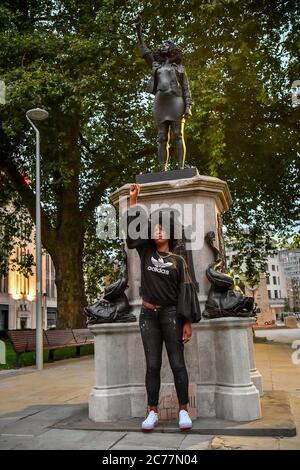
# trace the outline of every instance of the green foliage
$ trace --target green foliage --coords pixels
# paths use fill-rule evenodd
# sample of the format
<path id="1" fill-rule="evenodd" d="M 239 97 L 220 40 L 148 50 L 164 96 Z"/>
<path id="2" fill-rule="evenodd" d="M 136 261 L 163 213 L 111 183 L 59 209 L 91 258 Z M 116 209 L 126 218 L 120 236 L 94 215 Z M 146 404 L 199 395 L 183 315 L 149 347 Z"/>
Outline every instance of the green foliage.
<path id="1" fill-rule="evenodd" d="M 300 3 L 292 1 L 256 2 L 223 0 L 196 2 L 152 1 L 75 0 L 27 1 L 4 1 L 0 6 L 0 78 L 7 84 L 7 104 L 0 107 L 0 167 L 13 183 L 26 207 L 30 209 L 30 197 L 14 179 L 18 172 L 26 171 L 35 186 L 34 137 L 25 119 L 25 110 L 38 106 L 49 110 L 49 120 L 40 124 L 42 143 L 42 198 L 44 215 L 43 243 L 56 263 L 57 250 L 67 249 L 67 230 L 76 233 L 79 242 L 85 239 L 85 248 L 77 251 L 83 258 L 89 298 L 95 297 L 93 286 L 101 273 L 110 268 L 118 242 L 100 242 L 95 237 L 95 207 L 107 198 L 107 194 L 123 184 L 135 180 L 135 175 L 158 168 L 156 153 L 155 128 L 151 113 L 151 99 L 145 99 L 144 91 L 149 71 L 138 54 L 132 20 L 142 10 L 148 46 L 155 47 L 166 37 L 172 37 L 182 48 L 194 100 L 193 116 L 187 127 L 187 164 L 197 166 L 202 174 L 218 177 L 227 181 L 233 198 L 233 205 L 224 218 L 228 236 L 239 240 L 240 260 L 250 259 L 246 262 L 250 280 L 255 278 L 258 255 L 268 248 L 261 245 L 264 234 L 279 232 L 282 239 L 296 233 L 299 216 L 299 129 L 300 107 L 292 105 L 290 90 L 292 81 L 300 78 L 299 61 Z M 243 236 L 245 226 L 249 227 L 249 235 Z M 248 244 L 243 249 L 242 237 Z M 7 218 L 5 224 L 15 224 Z M 15 168 L 8 168 L 9 161 Z"/>
<path id="2" fill-rule="evenodd" d="M 267 236 L 262 227 L 252 226 L 236 234 L 235 237 L 231 236 L 227 239 L 228 244 L 235 253 L 228 267 L 233 274 L 242 275 L 247 284 L 252 288 L 260 283 L 260 274 L 266 272 L 265 266 L 267 261 L 268 255 L 275 252 L 274 246 L 274 242 L 268 234 Z"/>
<path id="3" fill-rule="evenodd" d="M 287 298 L 285 298 L 284 301 L 284 312 L 291 312 L 291 308 L 289 302 Z"/>
<path id="4" fill-rule="evenodd" d="M 6 364 L 0 364 L 0 369 L 14 369 L 16 362 L 16 355 L 10 342 L 11 341 L 6 341 Z M 55 361 L 69 358 L 76 357 L 76 349 L 77 348 L 73 347 L 58 349 L 54 352 L 54 359 Z M 36 361 L 34 352 L 27 352 L 22 354 L 20 358 L 21 366 L 23 367 L 30 366 L 34 365 Z M 80 352 L 81 356 L 93 354 L 94 350 L 94 344 L 89 344 L 91 345 L 82 346 Z M 43 358 L 45 363 L 49 362 L 48 361 L 49 352 L 44 350 Z"/>
<path id="5" fill-rule="evenodd" d="M 105 276 L 110 276 L 110 283 L 114 282 L 117 278 L 118 272 L 114 267 L 122 261 L 122 255 L 120 249 L 120 244 L 121 240 L 115 237 L 113 238 L 101 239 L 97 229 L 98 218 L 95 216 L 89 219 L 85 236 L 84 255 L 83 253 L 85 278 L 86 284 L 86 293 L 89 304 L 93 303 L 98 298 L 103 294 L 105 285 Z M 108 218 L 108 224 L 110 221 Z"/>
<path id="6" fill-rule="evenodd" d="M 25 250 L 27 246 L 32 240 L 33 223 L 18 194 L 10 188 L 5 179 L 4 175 L 2 175 L 2 181 L 0 195 L 0 276 L 7 276 L 9 268 L 18 271 L 27 277 L 32 274 L 32 267 L 34 264 L 34 259 L 32 255 Z M 17 247 L 22 255 L 17 258 L 16 255 Z M 15 256 L 10 258 L 10 264 L 8 259 L 13 252 Z"/>

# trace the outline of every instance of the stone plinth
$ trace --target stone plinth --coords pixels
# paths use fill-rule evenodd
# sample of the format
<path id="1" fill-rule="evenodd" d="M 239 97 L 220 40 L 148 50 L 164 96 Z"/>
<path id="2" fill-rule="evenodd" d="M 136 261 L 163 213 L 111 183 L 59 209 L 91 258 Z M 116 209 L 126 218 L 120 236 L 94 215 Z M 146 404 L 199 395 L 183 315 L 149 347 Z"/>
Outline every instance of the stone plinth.
<path id="1" fill-rule="evenodd" d="M 228 317 L 223 319 L 205 320 L 193 325 L 193 333 L 191 341 L 185 346 L 185 356 L 190 382 L 197 384 L 197 417 L 213 417 L 235 421 L 249 421 L 259 419 L 261 415 L 259 392 L 253 383 L 251 376 L 251 369 L 252 365 L 250 356 L 252 336 L 248 333 L 254 320 L 246 318 L 233 319 Z M 145 413 L 146 398 L 145 385 L 145 359 L 138 323 L 128 324 L 106 324 L 89 326 L 95 337 L 95 386 L 91 392 L 89 400 L 89 418 L 96 422 L 113 421 L 134 417 L 143 417 Z M 164 348 L 161 375 L 162 383 L 168 384 L 174 380 Z"/>
<path id="2" fill-rule="evenodd" d="M 260 394 L 260 396 L 263 396 L 263 390 L 262 377 L 260 373 L 256 367 L 255 359 L 253 342 L 253 338 L 254 332 L 252 326 L 248 326 L 248 340 L 249 352 L 250 368 L 250 372 L 251 380 L 258 390 Z"/>
<path id="3" fill-rule="evenodd" d="M 196 280 L 199 286 L 198 295 L 202 311 L 203 311 L 210 285 L 205 273 L 207 267 L 213 260 L 213 255 L 211 250 L 204 241 L 205 234 L 210 231 L 214 231 L 218 243 L 219 215 L 228 210 L 231 204 L 231 198 L 227 183 L 217 178 L 199 175 L 194 177 L 163 181 L 159 181 L 141 184 L 141 189 L 138 200 L 139 204 L 143 205 L 149 214 L 159 207 L 171 207 L 179 210 L 183 215 L 182 221 L 184 226 L 190 226 L 197 230 L 197 243 L 193 246 L 192 254 Z M 132 313 L 139 316 L 141 306 L 140 287 L 140 261 L 137 251 L 125 248 L 128 256 L 129 286 L 125 292 L 132 308 Z M 115 206 L 119 207 L 119 211 L 122 215 L 128 207 L 128 197 L 130 184 L 126 184 L 111 194 L 110 199 Z"/>

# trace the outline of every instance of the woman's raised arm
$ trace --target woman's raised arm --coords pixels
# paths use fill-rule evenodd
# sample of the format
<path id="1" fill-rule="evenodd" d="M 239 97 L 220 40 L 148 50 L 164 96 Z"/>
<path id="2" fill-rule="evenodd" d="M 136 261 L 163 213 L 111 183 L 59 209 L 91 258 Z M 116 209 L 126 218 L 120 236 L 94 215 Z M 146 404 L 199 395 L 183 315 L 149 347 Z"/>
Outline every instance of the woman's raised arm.
<path id="1" fill-rule="evenodd" d="M 140 255 L 143 248 L 149 245 L 148 230 L 148 216 L 146 211 L 142 205 L 138 205 L 137 202 L 138 195 L 140 191 L 140 185 L 135 183 L 130 185 L 129 194 L 129 209 L 123 214 L 122 219 L 123 228 L 126 233 L 126 243 L 128 248 L 131 249 L 136 248 Z"/>

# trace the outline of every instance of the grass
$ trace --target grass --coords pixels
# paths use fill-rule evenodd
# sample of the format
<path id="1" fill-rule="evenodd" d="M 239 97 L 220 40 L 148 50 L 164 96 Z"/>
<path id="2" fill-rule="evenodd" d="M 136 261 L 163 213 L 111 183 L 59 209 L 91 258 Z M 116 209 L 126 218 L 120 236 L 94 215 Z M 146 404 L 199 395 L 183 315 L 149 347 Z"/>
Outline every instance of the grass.
<path id="1" fill-rule="evenodd" d="M 15 367 L 16 359 L 16 355 L 9 340 L 5 341 L 6 347 L 6 364 L 0 364 L 0 369 L 12 369 Z M 58 349 L 54 351 L 54 361 L 75 357 L 76 357 L 76 347 L 67 347 L 62 349 Z M 20 355 L 20 359 L 21 367 L 26 366 L 35 365 L 35 352 L 26 352 Z M 93 354 L 94 350 L 94 344 L 90 344 L 85 346 L 81 346 L 80 351 L 80 356 L 88 355 Z M 44 351 L 44 362 L 48 362 L 48 351 Z"/>

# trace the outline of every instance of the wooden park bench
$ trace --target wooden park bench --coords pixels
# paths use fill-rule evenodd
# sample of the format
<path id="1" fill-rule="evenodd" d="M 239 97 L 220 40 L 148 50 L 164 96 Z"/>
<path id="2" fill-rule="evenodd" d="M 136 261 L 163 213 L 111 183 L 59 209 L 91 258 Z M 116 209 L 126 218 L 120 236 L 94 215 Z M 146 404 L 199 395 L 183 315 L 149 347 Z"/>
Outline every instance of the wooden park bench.
<path id="1" fill-rule="evenodd" d="M 54 350 L 69 347 L 76 347 L 76 356 L 80 356 L 80 348 L 85 345 L 94 343 L 94 338 L 89 329 L 70 329 L 66 330 L 43 330 L 43 349 L 49 351 L 48 361 L 54 361 Z M 25 352 L 31 352 L 36 350 L 36 330 L 9 330 L 7 333 L 16 354 L 16 363 L 15 368 L 21 368 L 20 359 L 21 354 Z"/>

